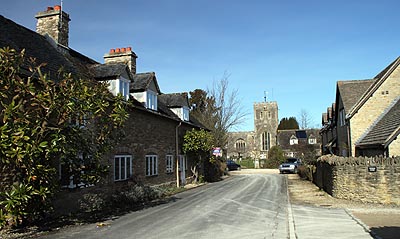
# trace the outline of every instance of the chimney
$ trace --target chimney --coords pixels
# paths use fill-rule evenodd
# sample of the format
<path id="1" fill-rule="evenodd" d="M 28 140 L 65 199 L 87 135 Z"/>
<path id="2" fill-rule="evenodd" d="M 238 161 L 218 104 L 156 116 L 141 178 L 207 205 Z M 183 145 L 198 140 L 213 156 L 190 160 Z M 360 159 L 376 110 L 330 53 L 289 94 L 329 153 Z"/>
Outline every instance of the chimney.
<path id="1" fill-rule="evenodd" d="M 132 74 L 136 74 L 136 61 L 137 55 L 133 52 L 131 47 L 124 47 L 122 48 L 110 49 L 109 53 L 104 55 L 104 58 L 105 64 L 120 63 L 128 64 L 128 66 L 130 69 Z"/>
<path id="2" fill-rule="evenodd" d="M 36 32 L 40 34 L 45 36 L 47 35 L 51 37 L 55 42 L 63 46 L 68 48 L 69 34 L 69 23 L 70 19 L 68 14 L 63 11 L 62 10 L 60 5 L 56 5 L 53 7 L 48 7 L 45 11 L 37 13 L 35 17 L 37 19 Z"/>

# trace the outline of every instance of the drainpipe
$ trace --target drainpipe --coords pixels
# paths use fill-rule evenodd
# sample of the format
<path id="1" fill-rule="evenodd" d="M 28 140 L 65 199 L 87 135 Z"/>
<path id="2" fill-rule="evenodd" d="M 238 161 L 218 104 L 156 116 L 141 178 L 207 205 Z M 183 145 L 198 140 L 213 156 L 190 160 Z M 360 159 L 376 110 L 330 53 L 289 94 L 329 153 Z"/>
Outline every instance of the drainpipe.
<path id="1" fill-rule="evenodd" d="M 179 122 L 179 123 L 176 127 L 175 131 L 176 135 L 175 140 L 176 160 L 176 184 L 178 188 L 180 187 L 180 183 L 179 170 L 179 133 L 178 135 L 179 131 L 178 130 L 182 123 L 183 122 Z"/>

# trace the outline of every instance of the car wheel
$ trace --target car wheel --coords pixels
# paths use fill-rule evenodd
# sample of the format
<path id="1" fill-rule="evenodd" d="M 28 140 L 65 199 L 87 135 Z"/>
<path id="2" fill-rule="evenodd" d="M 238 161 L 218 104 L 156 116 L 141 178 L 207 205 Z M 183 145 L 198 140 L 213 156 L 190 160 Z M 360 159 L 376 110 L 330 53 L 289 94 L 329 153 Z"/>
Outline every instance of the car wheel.
<path id="1" fill-rule="evenodd" d="M 240 171 L 241 169 L 241 167 L 238 167 L 237 170 Z"/>

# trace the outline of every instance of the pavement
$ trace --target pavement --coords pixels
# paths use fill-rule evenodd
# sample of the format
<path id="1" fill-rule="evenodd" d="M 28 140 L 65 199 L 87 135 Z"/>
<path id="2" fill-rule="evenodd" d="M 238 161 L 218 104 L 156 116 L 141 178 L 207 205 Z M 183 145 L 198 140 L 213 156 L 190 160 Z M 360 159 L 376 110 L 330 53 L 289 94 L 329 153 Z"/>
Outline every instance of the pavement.
<path id="1" fill-rule="evenodd" d="M 293 216 L 293 223 L 297 234 L 291 236 L 291 238 L 352 238 L 344 232 L 352 229 L 347 226 L 356 222 L 363 230 L 369 234 L 369 238 L 384 239 L 400 239 L 400 206 L 379 204 L 370 204 L 341 199 L 334 198 L 324 191 L 319 189 L 316 185 L 309 181 L 301 179 L 297 174 L 286 174 L 288 181 L 288 191 L 290 200 L 291 212 Z M 231 174 L 279 174 L 279 171 L 274 169 L 243 169 L 240 171 L 232 171 Z M 348 216 L 340 218 L 339 211 L 345 211 Z M 300 231 L 307 229 L 308 226 L 310 230 L 308 235 L 305 230 L 303 236 L 299 235 Z M 354 238 L 361 238 L 366 235 L 361 231 L 359 236 L 356 233 Z M 342 236 L 336 233 L 340 227 L 339 233 L 343 232 Z M 330 227 L 324 227 L 327 222 Z M 306 217 L 308 222 L 304 224 Z M 314 230 L 319 227 L 322 230 Z M 330 215 L 325 218 L 325 214 Z M 313 223 L 312 227 L 309 222 Z"/>
<path id="2" fill-rule="evenodd" d="M 382 239 L 396 239 L 400 238 L 400 206 L 377 204 L 369 204 L 334 198 L 325 192 L 321 190 L 315 185 L 309 181 L 300 179 L 298 175 L 292 174 L 288 174 L 288 187 L 291 203 L 293 208 L 305 206 L 315 207 L 317 209 L 327 209 L 331 210 L 333 219 L 338 217 L 334 214 L 339 210 L 345 210 L 353 220 L 354 220 L 368 232 L 373 238 Z M 316 220 L 316 223 L 324 222 L 324 218 L 320 218 L 320 220 Z M 336 227 L 332 224 L 332 228 Z M 298 217 L 299 220 L 302 217 Z"/>

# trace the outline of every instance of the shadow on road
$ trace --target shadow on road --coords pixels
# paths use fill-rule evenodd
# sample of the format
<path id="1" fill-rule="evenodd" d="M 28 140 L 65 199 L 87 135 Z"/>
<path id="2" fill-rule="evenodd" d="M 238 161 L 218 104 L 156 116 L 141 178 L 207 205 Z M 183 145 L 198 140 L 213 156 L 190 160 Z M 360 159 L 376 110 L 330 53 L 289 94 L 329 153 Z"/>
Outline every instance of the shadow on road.
<path id="1" fill-rule="evenodd" d="M 370 228 L 372 237 L 373 236 L 379 236 L 379 238 L 386 239 L 398 239 L 400 235 L 400 227 L 388 226 L 384 226 L 386 227 L 374 227 Z"/>
<path id="2" fill-rule="evenodd" d="M 129 213 L 142 210 L 148 208 L 170 203 L 180 200 L 180 198 L 175 196 L 171 196 L 169 197 L 160 199 L 149 202 L 145 202 L 138 204 L 126 206 L 117 209 L 97 211 L 88 213 L 79 213 L 67 216 L 64 216 L 56 218 L 47 218 L 41 222 L 39 222 L 37 226 L 38 227 L 37 231 L 46 232 L 57 230 L 60 228 L 80 224 L 87 224 L 101 222 L 109 220 L 114 220 Z"/>

